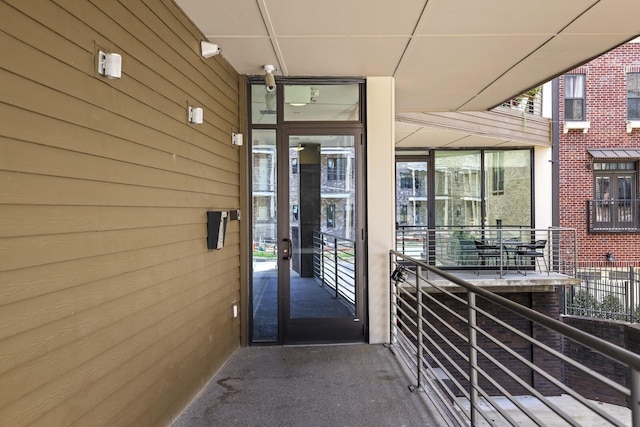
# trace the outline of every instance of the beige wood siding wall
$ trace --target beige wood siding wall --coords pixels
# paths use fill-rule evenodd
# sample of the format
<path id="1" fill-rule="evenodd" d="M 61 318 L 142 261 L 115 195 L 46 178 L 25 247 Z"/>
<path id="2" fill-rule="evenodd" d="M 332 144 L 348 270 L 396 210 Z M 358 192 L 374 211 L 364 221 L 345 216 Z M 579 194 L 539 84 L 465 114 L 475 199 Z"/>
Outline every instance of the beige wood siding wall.
<path id="1" fill-rule="evenodd" d="M 206 211 L 240 208 L 239 149 L 230 143 L 231 131 L 239 131 L 239 76 L 220 56 L 204 60 L 198 53 L 202 35 L 171 0 L 116 1 L 112 0 L 0 1 L 0 317 L 0 425 L 156 426 L 169 423 L 240 345 L 240 322 L 232 317 L 232 302 L 240 302 L 240 222 L 229 222 L 225 249 L 214 251 L 206 250 Z M 100 48 L 122 54 L 122 79 L 112 81 L 96 75 L 96 50 Z M 204 125 L 193 125 L 187 123 L 187 104 L 204 107 Z"/>

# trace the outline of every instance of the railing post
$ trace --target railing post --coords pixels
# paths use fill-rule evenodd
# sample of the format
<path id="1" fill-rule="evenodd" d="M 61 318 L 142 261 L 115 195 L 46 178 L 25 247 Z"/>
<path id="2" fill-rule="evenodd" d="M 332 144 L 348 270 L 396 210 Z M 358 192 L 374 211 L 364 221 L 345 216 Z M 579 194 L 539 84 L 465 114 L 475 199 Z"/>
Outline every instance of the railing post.
<path id="1" fill-rule="evenodd" d="M 478 393 L 477 388 L 478 384 L 477 361 L 477 352 L 476 348 L 477 342 L 476 321 L 477 321 L 476 302 L 476 297 L 475 292 L 467 291 L 468 307 L 468 328 L 469 350 L 469 389 L 470 411 L 470 417 L 471 425 L 473 426 L 477 425 L 477 413 Z"/>
<path id="2" fill-rule="evenodd" d="M 629 321 L 633 323 L 635 321 L 634 317 L 636 304 L 635 301 L 636 297 L 635 288 L 636 283 L 635 280 L 635 273 L 633 265 L 629 265 L 629 286 L 630 312 Z"/>
<path id="3" fill-rule="evenodd" d="M 389 342 L 391 345 L 395 344 L 394 335 L 395 337 L 395 324 L 397 316 L 396 300 L 395 293 L 396 293 L 395 288 L 397 285 L 391 277 L 394 267 L 395 262 L 394 261 L 394 256 L 391 252 L 389 255 L 389 321 Z"/>
<path id="4" fill-rule="evenodd" d="M 630 377 L 631 385 L 630 383 L 631 394 L 630 399 L 631 397 L 630 407 L 631 405 L 631 416 L 632 420 L 631 425 L 636 426 L 640 426 L 640 371 L 639 371 L 633 367 L 630 367 Z"/>
<path id="5" fill-rule="evenodd" d="M 416 353 L 417 357 L 417 361 L 416 365 L 417 369 L 417 387 L 421 387 L 422 358 L 423 354 L 423 320 L 421 296 L 421 278 L 422 266 L 416 266 L 416 291 L 417 313 L 417 351 Z"/>
<path id="6" fill-rule="evenodd" d="M 339 292 L 338 290 L 339 286 L 338 282 L 339 278 L 338 269 L 338 244 L 337 239 L 338 238 L 334 237 L 334 268 L 335 290 L 335 298 L 337 299 L 339 296 Z"/>
<path id="7" fill-rule="evenodd" d="M 321 234 L 321 252 L 320 257 L 321 279 L 321 287 L 325 287 L 325 238 L 324 234 Z"/>

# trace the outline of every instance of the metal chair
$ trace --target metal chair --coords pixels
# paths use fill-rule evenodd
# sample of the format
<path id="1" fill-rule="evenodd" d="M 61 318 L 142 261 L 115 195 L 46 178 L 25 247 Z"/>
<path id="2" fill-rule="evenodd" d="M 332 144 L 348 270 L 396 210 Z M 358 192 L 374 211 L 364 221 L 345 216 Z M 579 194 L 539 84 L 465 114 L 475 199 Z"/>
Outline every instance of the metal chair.
<path id="1" fill-rule="evenodd" d="M 475 240 L 474 242 L 476 247 L 478 259 L 478 264 L 477 268 L 476 275 L 479 275 L 481 265 L 486 265 L 486 259 L 492 259 L 496 260 L 495 265 L 499 266 L 501 258 L 501 252 L 499 247 L 494 245 L 490 245 L 480 240 Z"/>
<path id="2" fill-rule="evenodd" d="M 541 257 L 545 265 L 545 269 L 548 275 L 550 274 L 545 255 L 544 250 L 547 243 L 547 239 L 540 239 L 532 242 L 524 244 L 517 246 L 516 251 L 516 255 L 519 261 L 523 258 L 529 258 L 532 264 L 534 258 L 539 269 L 541 273 L 542 271 L 539 260 Z M 521 272 L 520 269 L 521 262 L 517 262 L 518 272 Z M 522 269 L 524 270 L 524 275 L 526 275 L 526 269 Z"/>

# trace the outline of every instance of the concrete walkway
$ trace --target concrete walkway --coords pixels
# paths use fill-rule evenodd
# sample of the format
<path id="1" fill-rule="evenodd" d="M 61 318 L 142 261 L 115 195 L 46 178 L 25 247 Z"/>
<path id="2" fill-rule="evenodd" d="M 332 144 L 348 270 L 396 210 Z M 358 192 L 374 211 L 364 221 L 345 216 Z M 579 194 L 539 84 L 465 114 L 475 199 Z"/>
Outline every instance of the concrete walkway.
<path id="1" fill-rule="evenodd" d="M 176 421 L 172 427 L 237 426 L 433 426 L 446 425 L 422 392 L 412 392 L 407 388 L 411 382 L 398 360 L 391 351 L 380 345 L 355 344 L 353 345 L 283 347 L 279 346 L 242 348 L 236 354 Z"/>

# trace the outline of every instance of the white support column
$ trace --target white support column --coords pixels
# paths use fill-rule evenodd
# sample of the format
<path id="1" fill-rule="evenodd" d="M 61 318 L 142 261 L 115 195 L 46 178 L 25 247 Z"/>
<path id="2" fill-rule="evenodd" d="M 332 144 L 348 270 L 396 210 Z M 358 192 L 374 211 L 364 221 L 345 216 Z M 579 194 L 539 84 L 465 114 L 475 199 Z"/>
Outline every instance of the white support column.
<path id="1" fill-rule="evenodd" d="M 389 341 L 389 250 L 393 247 L 395 230 L 395 199 L 394 147 L 395 137 L 395 82 L 393 77 L 369 77 L 367 81 L 367 207 L 368 229 L 368 274 L 369 334 L 371 343 L 383 343 Z"/>

